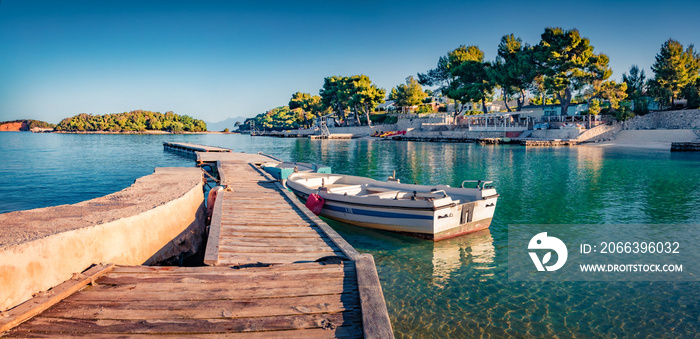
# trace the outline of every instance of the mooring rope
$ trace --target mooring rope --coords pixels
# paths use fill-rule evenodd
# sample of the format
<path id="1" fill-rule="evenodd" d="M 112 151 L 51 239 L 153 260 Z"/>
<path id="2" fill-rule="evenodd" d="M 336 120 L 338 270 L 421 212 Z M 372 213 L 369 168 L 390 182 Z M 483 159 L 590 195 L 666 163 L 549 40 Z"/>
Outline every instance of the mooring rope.
<path id="1" fill-rule="evenodd" d="M 204 174 L 210 178 L 218 184 L 220 183 L 220 180 L 215 178 L 205 170 L 202 167 L 201 171 L 202 170 Z"/>

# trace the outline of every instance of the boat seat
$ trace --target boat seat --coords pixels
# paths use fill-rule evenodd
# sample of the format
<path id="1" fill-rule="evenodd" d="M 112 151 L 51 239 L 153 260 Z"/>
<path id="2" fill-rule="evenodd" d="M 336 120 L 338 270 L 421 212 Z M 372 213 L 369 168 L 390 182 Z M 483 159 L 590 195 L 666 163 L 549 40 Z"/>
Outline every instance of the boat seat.
<path id="1" fill-rule="evenodd" d="M 388 188 L 364 185 L 364 190 L 368 192 L 368 194 L 379 194 L 387 192 L 392 192 L 397 193 L 395 192 L 399 191 L 393 188 Z"/>
<path id="2" fill-rule="evenodd" d="M 325 186 L 327 189 L 329 193 L 341 193 L 353 191 L 357 190 L 357 191 L 361 190 L 361 185 L 357 184 L 330 184 L 332 185 L 327 185 Z"/>
<path id="3" fill-rule="evenodd" d="M 368 197 L 378 197 L 383 198 L 387 197 L 394 198 L 399 193 L 404 191 L 392 190 L 394 191 L 385 191 L 367 194 L 365 195 Z"/>

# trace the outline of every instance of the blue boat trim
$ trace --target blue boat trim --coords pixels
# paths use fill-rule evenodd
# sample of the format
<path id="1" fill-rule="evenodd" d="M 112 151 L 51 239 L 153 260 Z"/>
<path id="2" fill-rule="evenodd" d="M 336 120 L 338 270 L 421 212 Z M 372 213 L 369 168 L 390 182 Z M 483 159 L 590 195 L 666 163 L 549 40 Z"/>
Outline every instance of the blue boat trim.
<path id="1" fill-rule="evenodd" d="M 434 216 L 420 215 L 401 213 L 394 213 L 390 212 L 376 211 L 362 209 L 352 208 L 348 208 L 326 204 L 323 208 L 333 211 L 344 213 L 359 215 L 363 215 L 375 217 L 391 218 L 402 219 L 414 219 L 429 220 L 433 220 Z"/>

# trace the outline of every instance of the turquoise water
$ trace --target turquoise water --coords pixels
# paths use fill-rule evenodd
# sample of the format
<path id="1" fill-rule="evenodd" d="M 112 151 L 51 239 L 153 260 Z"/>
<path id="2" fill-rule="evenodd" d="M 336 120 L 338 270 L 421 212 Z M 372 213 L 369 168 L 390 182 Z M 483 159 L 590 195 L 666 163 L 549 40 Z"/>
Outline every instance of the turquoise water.
<path id="1" fill-rule="evenodd" d="M 458 185 L 465 179 L 492 179 L 501 195 L 490 230 L 435 243 L 390 233 L 364 229 L 329 221 L 358 251 L 374 254 L 396 337 L 549 337 L 555 335 L 562 337 L 695 337 L 700 329 L 700 283 L 620 282 L 510 282 L 507 276 L 507 230 L 509 224 L 637 224 L 700 223 L 700 154 L 582 147 L 568 148 L 526 148 L 518 146 L 489 146 L 368 140 L 331 140 L 284 139 L 228 135 L 72 135 L 13 133 L 0 133 L 0 212 L 4 212 L 72 203 L 108 194 L 127 187 L 138 177 L 152 173 L 154 166 L 193 166 L 193 160 L 163 150 L 161 141 L 181 141 L 228 147 L 247 152 L 261 151 L 287 160 L 325 163 L 336 172 L 384 179 L 394 172 L 404 182 Z"/>

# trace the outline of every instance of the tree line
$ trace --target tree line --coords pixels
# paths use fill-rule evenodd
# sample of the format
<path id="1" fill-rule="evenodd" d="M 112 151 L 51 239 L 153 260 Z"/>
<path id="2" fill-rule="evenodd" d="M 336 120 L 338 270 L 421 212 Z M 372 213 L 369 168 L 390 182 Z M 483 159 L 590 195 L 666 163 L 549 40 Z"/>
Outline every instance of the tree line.
<path id="1" fill-rule="evenodd" d="M 351 76 L 334 76 L 326 77 L 318 95 L 313 95 L 309 93 L 297 92 L 292 95 L 288 105 L 275 108 L 248 119 L 238 127 L 242 130 L 248 130 L 253 125 L 257 128 L 261 129 L 282 130 L 313 126 L 315 118 L 330 114 L 335 114 L 339 123 L 343 125 L 349 125 L 351 120 L 356 125 L 370 125 L 374 122 L 384 122 L 388 117 L 370 114 L 387 99 L 387 93 L 385 89 L 377 87 L 367 75 L 353 75 Z M 405 84 L 399 85 L 392 89 L 388 97 L 389 101 L 394 99 L 399 107 L 409 107 L 418 105 L 425 102 L 428 97 L 433 94 L 431 90 L 423 90 L 421 85 L 412 77 L 408 77 Z"/>
<path id="2" fill-rule="evenodd" d="M 482 112 L 487 113 L 487 102 L 497 97 L 503 100 L 507 112 L 520 111 L 526 102 L 537 104 L 559 104 L 562 115 L 567 115 L 568 107 L 575 103 L 589 103 L 587 114 L 613 113 L 621 120 L 648 112 L 649 102 L 656 101 L 660 109 L 673 108 L 675 99 L 686 98 L 689 109 L 700 107 L 700 57 L 692 44 L 686 48 L 678 41 L 670 39 L 663 44 L 651 68 L 654 73 L 653 78 L 647 79 L 644 71 L 634 64 L 619 83 L 610 79 L 612 72 L 607 54 L 595 52 L 590 40 L 582 36 L 577 29 L 564 30 L 558 27 L 549 27 L 544 30 L 538 43 L 532 46 L 513 34 L 505 35 L 501 38 L 494 61 L 485 60 L 483 51 L 477 46 L 462 45 L 440 57 L 435 68 L 406 78 L 406 82 L 391 89 L 387 98 L 385 89 L 379 88 L 365 75 L 326 77 L 318 95 L 298 92 L 293 94 L 287 106 L 279 107 L 247 120 L 242 127 L 247 128 L 252 120 L 259 128 L 282 129 L 311 126 L 314 117 L 334 113 L 341 123 L 348 124 L 348 112 L 352 113 L 355 124 L 368 124 L 379 119 L 370 114 L 381 103 L 392 99 L 398 107 L 414 107 L 428 102 L 436 92 L 461 105 L 454 115 L 465 114 L 466 102 L 481 103 Z M 435 92 L 423 90 L 422 86 L 436 88 Z"/>
<path id="3" fill-rule="evenodd" d="M 146 131 L 150 130 L 157 131 L 184 132 L 182 131 L 195 132 L 201 132 L 207 130 L 205 122 L 186 115 L 179 115 L 169 111 L 164 114 L 159 112 L 155 112 L 139 110 L 129 112 L 100 115 L 95 115 L 82 113 L 69 118 L 63 119 L 54 129 L 58 131 L 107 131 L 111 132 L 134 131 Z"/>

